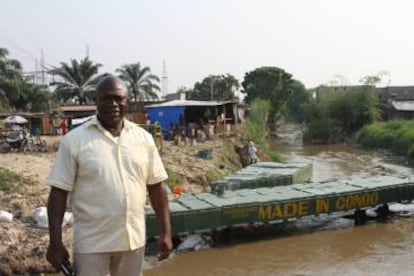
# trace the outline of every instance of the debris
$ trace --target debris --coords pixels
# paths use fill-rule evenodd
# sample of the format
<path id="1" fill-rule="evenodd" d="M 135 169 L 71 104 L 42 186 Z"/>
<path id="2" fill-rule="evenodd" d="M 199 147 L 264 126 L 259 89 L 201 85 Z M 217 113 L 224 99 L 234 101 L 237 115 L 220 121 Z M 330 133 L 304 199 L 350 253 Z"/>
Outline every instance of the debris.
<path id="1" fill-rule="evenodd" d="M 47 211 L 46 207 L 37 207 L 39 208 L 35 208 L 32 212 L 32 219 L 35 225 L 40 228 L 48 228 L 48 220 Z"/>
<path id="2" fill-rule="evenodd" d="M 12 222 L 13 218 L 13 214 L 3 210 L 0 210 L 0 222 Z"/>
<path id="3" fill-rule="evenodd" d="M 202 235 L 198 234 L 188 236 L 177 248 L 177 251 L 186 251 L 193 250 L 197 251 L 201 249 L 206 249 L 210 248 L 211 244 L 211 240 L 210 237 L 203 237 Z"/>
<path id="4" fill-rule="evenodd" d="M 41 228 L 48 228 L 48 221 L 47 208 L 43 206 L 44 207 L 39 207 L 34 209 L 32 212 L 32 219 L 34 223 L 35 226 Z M 62 227 L 67 226 L 69 227 L 73 225 L 73 214 L 70 212 L 65 212 L 62 223 Z"/>

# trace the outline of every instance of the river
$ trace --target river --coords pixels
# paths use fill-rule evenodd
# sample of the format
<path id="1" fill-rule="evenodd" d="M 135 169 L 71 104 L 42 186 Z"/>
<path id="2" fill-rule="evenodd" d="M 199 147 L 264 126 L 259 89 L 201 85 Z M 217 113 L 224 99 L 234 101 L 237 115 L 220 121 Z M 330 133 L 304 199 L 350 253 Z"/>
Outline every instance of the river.
<path id="1" fill-rule="evenodd" d="M 284 234 L 263 238 L 246 240 L 204 250 L 176 254 L 172 258 L 157 265 L 153 268 L 144 272 L 148 276 L 155 275 L 227 275 L 231 276 L 256 275 L 405 275 L 414 275 L 414 218 L 400 218 L 381 223 L 377 222 L 371 222 L 364 226 L 354 227 L 352 220 L 347 219 L 322 217 L 323 218 L 298 221 L 290 224 L 289 231 L 284 230 Z M 386 173 L 405 175 L 413 174 L 413 169 L 396 164 L 390 158 L 386 158 L 374 153 L 360 150 L 345 145 L 325 146 L 302 146 L 300 134 L 295 126 L 288 126 L 279 133 L 287 133 L 274 140 L 272 146 L 282 154 L 286 161 L 294 161 L 303 160 L 312 162 L 314 171 L 313 180 L 320 181 Z"/>

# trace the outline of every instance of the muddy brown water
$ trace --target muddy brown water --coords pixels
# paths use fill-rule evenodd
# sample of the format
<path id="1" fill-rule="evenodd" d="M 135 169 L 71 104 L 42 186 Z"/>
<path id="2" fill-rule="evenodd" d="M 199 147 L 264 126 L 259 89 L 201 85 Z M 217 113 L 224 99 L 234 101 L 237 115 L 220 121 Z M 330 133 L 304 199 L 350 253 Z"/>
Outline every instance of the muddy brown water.
<path id="1" fill-rule="evenodd" d="M 288 235 L 276 236 L 272 238 L 250 240 L 216 248 L 177 254 L 168 260 L 156 265 L 144 273 L 148 276 L 160 275 L 282 275 L 414 275 L 414 218 L 391 219 L 387 223 L 372 222 L 364 226 L 354 227 L 352 221 L 343 219 L 331 221 L 318 229 L 318 225 L 311 231 L 300 231 L 307 222 L 300 222 L 295 229 Z M 300 135 L 295 129 L 291 129 L 288 133 L 275 140 L 273 146 L 280 151 L 287 160 L 306 160 L 312 162 L 314 167 L 313 181 L 320 181 L 376 174 L 413 174 L 413 169 L 397 164 L 377 154 L 342 145 L 328 146 L 309 146 L 303 147 L 300 142 Z"/>

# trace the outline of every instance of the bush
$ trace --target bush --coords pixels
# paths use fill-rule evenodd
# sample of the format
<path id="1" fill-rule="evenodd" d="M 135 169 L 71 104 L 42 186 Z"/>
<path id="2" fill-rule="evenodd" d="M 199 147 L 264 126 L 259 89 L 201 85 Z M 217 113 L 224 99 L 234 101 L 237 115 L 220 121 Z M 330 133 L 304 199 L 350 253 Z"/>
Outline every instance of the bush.
<path id="1" fill-rule="evenodd" d="M 368 88 L 363 88 L 351 89 L 345 92 L 340 92 L 330 91 L 316 100 L 310 100 L 305 106 L 305 112 L 308 125 L 307 129 L 304 134 L 304 142 L 310 143 L 317 142 L 325 143 L 346 141 L 348 137 L 356 132 L 366 125 L 376 121 L 379 117 L 379 106 L 377 97 L 373 93 L 372 89 Z"/>
<path id="2" fill-rule="evenodd" d="M 388 122 L 376 123 L 366 126 L 358 133 L 357 142 L 363 147 L 372 149 L 374 148 L 391 149 L 394 153 L 412 158 L 414 157 L 414 120 L 393 120 Z"/>
<path id="3" fill-rule="evenodd" d="M 381 148 L 386 149 L 391 148 L 393 142 L 394 136 L 393 131 L 389 130 L 384 123 L 374 123 L 363 128 L 358 135 L 357 141 L 364 147 L 372 149 L 375 148 Z"/>
<path id="4" fill-rule="evenodd" d="M 13 172 L 6 169 L 0 168 L 0 191 L 9 192 L 16 192 L 20 190 L 20 189 L 26 182 L 21 176 Z"/>

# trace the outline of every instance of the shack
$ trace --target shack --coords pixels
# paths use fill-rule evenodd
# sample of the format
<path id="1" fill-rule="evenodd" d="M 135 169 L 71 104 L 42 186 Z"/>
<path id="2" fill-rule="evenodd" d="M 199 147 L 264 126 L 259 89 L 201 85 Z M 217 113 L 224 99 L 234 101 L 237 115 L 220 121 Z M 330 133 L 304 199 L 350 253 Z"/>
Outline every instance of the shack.
<path id="1" fill-rule="evenodd" d="M 206 101 L 184 100 L 174 100 L 163 103 L 150 105 L 146 106 L 148 116 L 152 123 L 159 124 L 164 137 L 169 137 L 172 128 L 181 127 L 188 135 L 193 128 L 201 127 L 206 124 L 211 125 L 215 125 L 215 133 L 222 133 L 231 132 L 231 126 L 240 123 L 243 118 L 240 118 L 238 110 L 238 103 L 234 101 Z"/>
<path id="2" fill-rule="evenodd" d="M 52 135 L 57 133 L 54 126 L 58 124 L 63 115 L 56 112 L 51 114 L 43 112 L 14 112 L 12 113 L 4 113 L 0 114 L 0 119 L 3 119 L 11 115 L 18 115 L 23 117 L 28 120 L 27 126 L 31 134 L 36 136 L 39 135 Z"/>

